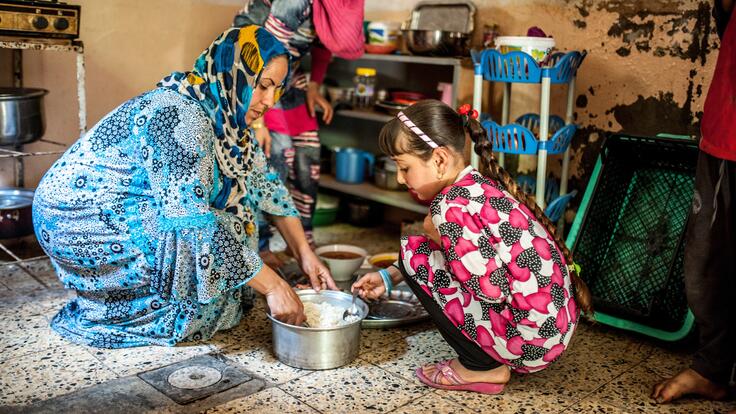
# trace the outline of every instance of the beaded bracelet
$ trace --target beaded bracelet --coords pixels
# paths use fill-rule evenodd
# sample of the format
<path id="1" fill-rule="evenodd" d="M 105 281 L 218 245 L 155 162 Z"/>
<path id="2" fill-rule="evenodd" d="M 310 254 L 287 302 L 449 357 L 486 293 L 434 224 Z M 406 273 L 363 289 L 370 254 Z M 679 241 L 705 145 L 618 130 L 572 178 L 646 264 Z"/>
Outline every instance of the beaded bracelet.
<path id="1" fill-rule="evenodd" d="M 381 276 L 385 286 L 386 290 L 386 295 L 389 297 L 393 288 L 393 285 L 390 274 L 387 269 L 381 269 L 380 268 L 379 273 Z"/>

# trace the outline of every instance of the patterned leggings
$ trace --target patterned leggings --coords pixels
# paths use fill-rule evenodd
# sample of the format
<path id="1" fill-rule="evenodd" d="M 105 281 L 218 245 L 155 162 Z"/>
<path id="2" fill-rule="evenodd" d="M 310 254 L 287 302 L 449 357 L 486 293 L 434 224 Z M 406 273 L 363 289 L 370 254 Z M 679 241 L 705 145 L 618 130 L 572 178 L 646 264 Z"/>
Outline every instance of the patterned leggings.
<path id="1" fill-rule="evenodd" d="M 313 243 L 312 226 L 312 217 L 315 209 L 320 171 L 320 145 L 318 131 L 308 131 L 296 136 L 291 136 L 271 131 L 271 154 L 270 161 L 289 190 L 300 216 L 308 241 Z M 272 235 L 261 232 L 261 240 L 267 240 Z"/>

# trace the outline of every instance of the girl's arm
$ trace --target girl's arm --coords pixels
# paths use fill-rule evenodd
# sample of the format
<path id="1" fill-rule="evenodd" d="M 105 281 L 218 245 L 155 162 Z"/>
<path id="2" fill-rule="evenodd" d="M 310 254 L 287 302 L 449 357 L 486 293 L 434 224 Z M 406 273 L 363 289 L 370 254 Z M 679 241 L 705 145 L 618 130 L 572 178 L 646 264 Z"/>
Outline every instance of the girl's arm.
<path id="1" fill-rule="evenodd" d="M 359 295 L 363 298 L 374 300 L 380 298 L 386 291 L 386 287 L 382 278 L 379 272 L 372 272 L 366 274 L 353 284 L 350 291 L 358 290 Z M 389 273 L 391 278 L 392 284 L 395 285 L 399 283 L 403 280 L 403 276 L 398 268 L 394 265 L 386 269 Z"/>

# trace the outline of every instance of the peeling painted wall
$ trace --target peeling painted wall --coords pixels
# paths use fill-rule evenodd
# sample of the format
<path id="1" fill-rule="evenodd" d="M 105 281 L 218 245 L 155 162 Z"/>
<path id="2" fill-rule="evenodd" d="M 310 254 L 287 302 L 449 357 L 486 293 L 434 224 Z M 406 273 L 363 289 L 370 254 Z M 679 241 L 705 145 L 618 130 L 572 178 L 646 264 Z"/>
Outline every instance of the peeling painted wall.
<path id="1" fill-rule="evenodd" d="M 707 1 L 629 0 L 575 0 L 563 1 L 521 0 L 485 0 L 474 2 L 477 6 L 475 44 L 480 43 L 482 24 L 497 23 L 503 35 L 524 35 L 530 26 L 539 26 L 554 37 L 560 50 L 584 50 L 589 52 L 578 74 L 575 97 L 575 119 L 580 129 L 573 142 L 571 170 L 573 188 L 584 189 L 605 134 L 622 132 L 643 135 L 652 135 L 662 132 L 697 135 L 704 101 L 717 57 L 718 40 L 710 13 L 712 3 Z M 396 0 L 387 5 L 383 2 L 367 0 L 366 19 L 405 20 L 416 1 Z M 513 85 L 511 119 L 528 112 L 539 112 L 539 86 Z M 564 117 L 566 100 L 565 87 L 553 87 L 551 113 Z M 500 118 L 502 87 L 493 86 L 492 97 L 484 106 L 496 119 Z M 472 74 L 463 75 L 464 86 L 460 95 L 464 103 L 472 100 L 470 85 Z M 518 161 L 521 172 L 534 169 L 536 161 L 532 156 Z M 550 159 L 549 169 L 559 177 L 561 158 Z"/>

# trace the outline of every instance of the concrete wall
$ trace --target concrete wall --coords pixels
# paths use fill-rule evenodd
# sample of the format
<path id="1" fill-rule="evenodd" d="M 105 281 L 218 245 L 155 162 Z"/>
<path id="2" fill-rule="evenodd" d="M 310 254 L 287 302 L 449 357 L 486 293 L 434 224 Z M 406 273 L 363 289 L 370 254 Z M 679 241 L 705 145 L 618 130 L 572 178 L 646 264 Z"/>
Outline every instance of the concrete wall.
<path id="1" fill-rule="evenodd" d="M 695 134 L 717 54 L 717 39 L 710 16 L 710 3 L 704 1 L 624 0 L 553 0 L 477 0 L 476 45 L 480 39 L 483 23 L 497 23 L 503 34 L 522 35 L 535 24 L 554 36 L 560 49 L 586 50 L 589 54 L 579 73 L 576 95 L 576 118 L 582 129 L 574 140 L 573 185 L 582 188 L 600 145 L 602 133 L 623 131 L 634 134 L 653 134 L 659 132 Z M 188 69 L 197 55 L 222 30 L 229 25 L 240 4 L 237 0 L 82 0 L 73 2 L 82 5 L 82 38 L 86 45 L 88 118 L 90 126 L 123 101 L 150 88 L 163 76 L 173 70 Z M 48 88 L 51 92 L 47 98 L 48 134 L 49 139 L 70 143 L 76 139 L 76 92 L 74 55 L 52 52 L 25 52 L 24 63 L 26 85 Z M 366 19 L 405 20 L 417 0 L 366 0 Z M 538 87 L 515 86 L 511 117 L 538 110 Z M 53 161 L 53 157 L 32 159 L 27 167 L 26 184 L 33 187 Z M 555 88 L 552 113 L 564 115 L 565 88 Z M 497 116 L 500 110 L 500 88 L 496 87 L 487 108 Z M 462 101 L 470 102 L 471 71 L 463 75 Z M 0 164 L 0 180 L 7 180 L 8 163 Z M 29 145 L 30 151 L 51 149 L 46 143 Z M 550 169 L 559 171 L 559 160 L 551 160 Z M 529 160 L 521 162 L 521 169 L 529 169 Z"/>

